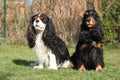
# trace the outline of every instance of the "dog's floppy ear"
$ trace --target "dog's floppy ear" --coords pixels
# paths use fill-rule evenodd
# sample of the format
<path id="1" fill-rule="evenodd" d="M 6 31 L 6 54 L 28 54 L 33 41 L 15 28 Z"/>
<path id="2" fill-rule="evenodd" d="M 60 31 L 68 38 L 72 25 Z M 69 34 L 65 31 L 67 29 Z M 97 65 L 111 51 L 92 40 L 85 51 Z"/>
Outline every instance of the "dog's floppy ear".
<path id="1" fill-rule="evenodd" d="M 53 34 L 55 36 L 56 35 L 55 31 L 54 26 L 51 19 L 49 18 L 47 19 L 46 28 L 44 32 L 43 37 L 50 37 L 51 36 L 52 38 Z"/>
<path id="2" fill-rule="evenodd" d="M 45 31 L 44 32 L 42 38 L 45 44 L 46 45 L 50 47 L 50 48 L 55 46 L 52 45 L 54 44 L 52 43 L 56 43 L 52 41 L 54 41 L 56 37 L 56 33 L 54 27 L 54 26 L 51 19 L 48 18 L 46 25 Z"/>
<path id="3" fill-rule="evenodd" d="M 29 47 L 32 48 L 33 48 L 35 44 L 36 34 L 35 29 L 33 25 L 33 15 L 30 19 L 29 24 L 27 29 L 27 33 L 26 37 L 28 41 Z"/>
<path id="4" fill-rule="evenodd" d="M 85 12 L 82 19 L 82 22 L 80 30 L 81 31 L 87 30 L 86 23 L 86 12 Z"/>

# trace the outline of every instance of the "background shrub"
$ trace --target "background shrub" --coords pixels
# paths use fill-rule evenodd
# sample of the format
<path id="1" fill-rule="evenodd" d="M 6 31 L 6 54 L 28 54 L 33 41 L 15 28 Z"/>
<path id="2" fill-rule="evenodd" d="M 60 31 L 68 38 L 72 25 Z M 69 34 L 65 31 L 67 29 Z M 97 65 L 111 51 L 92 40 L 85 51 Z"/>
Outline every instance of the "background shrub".
<path id="1" fill-rule="evenodd" d="M 120 35 L 119 33 L 120 31 L 118 31 L 118 29 L 120 26 L 120 4 L 118 0 L 103 0 L 102 3 L 101 7 L 102 19 L 102 24 L 104 32 L 104 42 L 109 42 L 114 43 L 117 41 L 114 39 Z M 117 28 L 117 32 L 116 34 L 116 30 Z M 119 41 L 119 39 L 116 40 Z"/>
<path id="2" fill-rule="evenodd" d="M 94 6 L 95 10 L 99 13 L 101 19 L 104 32 L 104 42 L 108 42 L 112 43 L 116 42 L 119 38 L 117 38 L 116 37 L 120 35 L 120 34 L 117 34 L 119 32 L 118 29 L 116 34 L 115 28 L 116 29 L 120 27 L 120 5 L 119 0 L 33 0 L 33 2 L 32 6 L 28 6 L 26 2 L 28 0 L 7 0 L 7 13 L 6 17 L 7 23 L 7 42 L 12 43 L 20 42 L 21 43 L 26 43 L 26 37 L 25 39 L 26 33 L 26 31 L 30 17 L 35 14 L 38 13 L 43 13 L 48 15 L 52 20 L 55 26 L 56 31 L 59 37 L 61 37 L 66 43 L 75 42 L 76 42 L 78 38 L 78 34 L 81 22 L 84 12 L 88 9 L 93 9 Z M 0 5 L 0 35 L 3 35 L 3 31 L 4 15 L 4 7 L 3 9 L 4 4 L 4 0 L 1 0 Z M 115 37 L 116 39 L 115 41 Z"/>

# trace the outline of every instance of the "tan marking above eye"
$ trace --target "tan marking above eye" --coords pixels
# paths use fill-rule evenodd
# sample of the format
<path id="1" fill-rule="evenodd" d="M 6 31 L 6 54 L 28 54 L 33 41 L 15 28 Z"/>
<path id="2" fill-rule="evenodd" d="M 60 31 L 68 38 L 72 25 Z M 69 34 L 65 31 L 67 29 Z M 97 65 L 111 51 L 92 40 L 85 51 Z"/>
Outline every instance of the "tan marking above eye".
<path id="1" fill-rule="evenodd" d="M 42 20 L 44 19 L 42 16 L 38 17 Z"/>
<path id="2" fill-rule="evenodd" d="M 87 15 L 88 15 L 88 12 L 84 13 Z"/>
<path id="3" fill-rule="evenodd" d="M 34 19 L 37 19 L 39 17 L 35 16 Z"/>

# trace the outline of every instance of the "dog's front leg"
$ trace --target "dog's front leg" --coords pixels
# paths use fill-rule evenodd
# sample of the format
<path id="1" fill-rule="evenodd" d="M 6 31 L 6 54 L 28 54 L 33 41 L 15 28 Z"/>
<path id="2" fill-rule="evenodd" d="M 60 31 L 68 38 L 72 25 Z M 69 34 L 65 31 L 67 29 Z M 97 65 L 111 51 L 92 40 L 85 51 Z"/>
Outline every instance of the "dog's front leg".
<path id="1" fill-rule="evenodd" d="M 52 69 L 57 70 L 58 69 L 56 61 L 56 58 L 54 54 L 53 53 L 49 53 L 49 58 L 50 62 L 49 65 L 49 69 Z"/>

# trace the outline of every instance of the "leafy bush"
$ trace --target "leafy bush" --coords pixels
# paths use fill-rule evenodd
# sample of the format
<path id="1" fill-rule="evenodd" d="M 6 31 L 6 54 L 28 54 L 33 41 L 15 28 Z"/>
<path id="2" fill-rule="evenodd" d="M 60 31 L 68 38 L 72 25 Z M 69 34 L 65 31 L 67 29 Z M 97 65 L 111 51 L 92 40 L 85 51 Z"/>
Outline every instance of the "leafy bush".
<path id="1" fill-rule="evenodd" d="M 118 0 L 103 0 L 102 3 L 101 7 L 102 17 L 103 17 L 102 20 L 102 24 L 105 36 L 104 34 L 104 42 L 108 42 L 115 43 L 116 42 L 115 38 L 117 37 L 115 29 L 116 30 L 120 25 L 120 17 L 119 13 L 120 9 L 120 4 Z"/>

